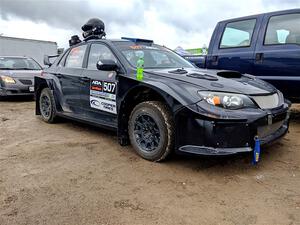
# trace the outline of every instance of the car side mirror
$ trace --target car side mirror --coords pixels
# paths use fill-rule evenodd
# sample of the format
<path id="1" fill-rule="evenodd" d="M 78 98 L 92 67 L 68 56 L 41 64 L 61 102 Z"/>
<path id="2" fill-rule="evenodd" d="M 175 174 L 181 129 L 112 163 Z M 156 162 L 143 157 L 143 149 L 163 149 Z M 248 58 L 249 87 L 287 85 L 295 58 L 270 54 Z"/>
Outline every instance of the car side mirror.
<path id="1" fill-rule="evenodd" d="M 44 65 L 49 66 L 53 65 L 52 64 L 49 59 L 49 56 L 48 55 L 44 55 Z"/>
<path id="2" fill-rule="evenodd" d="M 99 60 L 96 65 L 96 66 L 98 70 L 107 71 L 114 71 L 118 69 L 118 66 L 116 62 L 110 59 L 102 59 L 104 60 Z"/>

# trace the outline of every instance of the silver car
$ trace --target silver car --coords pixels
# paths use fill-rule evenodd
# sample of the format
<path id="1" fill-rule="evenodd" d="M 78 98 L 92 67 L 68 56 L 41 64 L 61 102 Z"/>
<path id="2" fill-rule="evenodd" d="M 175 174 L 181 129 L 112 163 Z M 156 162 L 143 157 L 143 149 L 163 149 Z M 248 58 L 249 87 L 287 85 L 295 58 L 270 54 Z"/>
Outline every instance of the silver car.
<path id="1" fill-rule="evenodd" d="M 34 95 L 34 76 L 38 76 L 41 74 L 42 70 L 41 66 L 32 58 L 15 56 L 0 56 L 0 97 L 6 96 L 25 95 Z"/>

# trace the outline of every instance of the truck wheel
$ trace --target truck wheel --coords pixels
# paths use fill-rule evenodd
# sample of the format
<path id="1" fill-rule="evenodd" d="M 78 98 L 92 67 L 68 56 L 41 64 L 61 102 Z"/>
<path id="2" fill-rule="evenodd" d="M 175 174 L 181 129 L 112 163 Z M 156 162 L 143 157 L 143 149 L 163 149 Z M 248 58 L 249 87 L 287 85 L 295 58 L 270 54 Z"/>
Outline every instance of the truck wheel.
<path id="1" fill-rule="evenodd" d="M 56 118 L 56 109 L 55 104 L 54 97 L 52 93 L 49 88 L 44 88 L 41 93 L 39 97 L 39 107 L 42 119 L 46 122 L 49 123 L 54 123 Z"/>
<path id="2" fill-rule="evenodd" d="M 130 116 L 128 128 L 130 141 L 133 147 L 138 154 L 145 159 L 152 161 L 158 162 L 164 160 L 172 152 L 174 145 L 174 125 L 172 117 L 170 112 L 165 104 L 161 102 L 155 101 L 147 101 L 139 104 L 134 108 Z"/>

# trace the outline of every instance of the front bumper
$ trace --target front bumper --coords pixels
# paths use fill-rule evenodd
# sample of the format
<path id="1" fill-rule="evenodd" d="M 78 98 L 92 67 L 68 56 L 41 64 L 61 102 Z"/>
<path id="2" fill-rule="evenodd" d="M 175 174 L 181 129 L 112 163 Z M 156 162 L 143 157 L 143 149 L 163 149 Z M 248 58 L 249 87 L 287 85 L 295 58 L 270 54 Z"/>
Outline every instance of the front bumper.
<path id="1" fill-rule="evenodd" d="M 34 95 L 34 81 L 32 78 L 18 79 L 14 78 L 16 82 L 15 84 L 6 84 L 1 81 L 0 82 L 0 96 L 18 96 L 23 95 L 21 96 L 28 95 Z"/>
<path id="2" fill-rule="evenodd" d="M 269 114 L 252 120 L 237 121 L 223 120 L 204 118 L 195 113 L 188 113 L 188 111 L 183 112 L 178 116 L 176 118 L 177 129 L 176 130 L 176 148 L 178 152 L 202 155 L 227 155 L 245 152 L 250 152 L 253 150 L 255 142 L 254 141 L 255 137 L 259 138 L 262 145 L 269 144 L 282 137 L 288 132 L 289 124 L 289 116 L 288 107 L 278 110 L 274 112 L 269 112 Z"/>

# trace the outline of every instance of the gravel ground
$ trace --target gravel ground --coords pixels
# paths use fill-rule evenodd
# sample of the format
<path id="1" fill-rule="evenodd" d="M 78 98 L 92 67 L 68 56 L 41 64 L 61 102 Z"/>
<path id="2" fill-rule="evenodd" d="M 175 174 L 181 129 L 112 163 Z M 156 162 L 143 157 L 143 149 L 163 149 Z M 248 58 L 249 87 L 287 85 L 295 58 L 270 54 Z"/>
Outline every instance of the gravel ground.
<path id="1" fill-rule="evenodd" d="M 269 147 L 263 149 L 262 161 L 256 166 L 252 166 L 249 154 L 218 158 L 206 157 L 175 156 L 165 163 L 152 163 L 139 158 L 130 146 L 126 147 L 119 146 L 115 134 L 102 129 L 96 128 L 66 120 L 54 125 L 46 124 L 34 115 L 34 102 L 26 99 L 0 101 L 0 225 L 15 224 L 19 225 L 26 224 L 76 225 L 89 224 L 194 224 L 231 224 L 244 225 L 248 224 L 285 225 L 300 224 L 300 105 L 293 107 L 294 118 L 290 127 L 290 133 L 278 142 Z"/>

